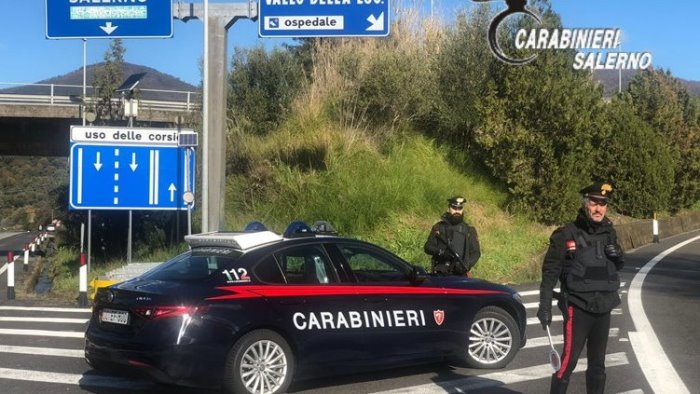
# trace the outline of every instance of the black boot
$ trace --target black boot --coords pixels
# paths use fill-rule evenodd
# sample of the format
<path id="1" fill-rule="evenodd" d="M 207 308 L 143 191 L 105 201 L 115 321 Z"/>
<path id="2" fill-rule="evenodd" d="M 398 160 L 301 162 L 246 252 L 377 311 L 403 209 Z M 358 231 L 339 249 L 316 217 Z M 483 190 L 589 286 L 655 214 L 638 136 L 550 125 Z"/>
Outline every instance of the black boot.
<path id="1" fill-rule="evenodd" d="M 589 373 L 587 370 L 586 375 L 586 382 L 587 394 L 603 394 L 604 392 L 606 378 L 606 374 L 604 372 L 600 373 Z"/>
<path id="2" fill-rule="evenodd" d="M 569 380 L 567 379 L 558 379 L 554 373 L 552 376 L 550 388 L 550 394 L 565 394 L 567 390 L 569 382 Z"/>

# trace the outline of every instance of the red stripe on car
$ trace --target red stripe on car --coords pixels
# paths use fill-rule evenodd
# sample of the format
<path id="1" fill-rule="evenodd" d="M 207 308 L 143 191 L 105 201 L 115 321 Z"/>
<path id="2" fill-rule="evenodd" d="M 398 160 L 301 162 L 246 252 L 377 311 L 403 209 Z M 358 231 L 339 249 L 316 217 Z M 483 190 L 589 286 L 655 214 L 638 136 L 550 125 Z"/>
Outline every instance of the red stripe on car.
<path id="1" fill-rule="evenodd" d="M 389 295 L 475 295 L 506 294 L 502 291 L 492 290 L 457 289 L 441 288 L 426 288 L 403 286 L 336 286 L 316 285 L 312 286 L 300 285 L 286 285 L 282 286 L 272 285 L 252 285 L 248 286 L 231 286 L 217 287 L 217 289 L 234 293 L 225 295 L 206 298 L 209 300 L 223 300 L 249 298 L 270 297 L 318 296 Z"/>

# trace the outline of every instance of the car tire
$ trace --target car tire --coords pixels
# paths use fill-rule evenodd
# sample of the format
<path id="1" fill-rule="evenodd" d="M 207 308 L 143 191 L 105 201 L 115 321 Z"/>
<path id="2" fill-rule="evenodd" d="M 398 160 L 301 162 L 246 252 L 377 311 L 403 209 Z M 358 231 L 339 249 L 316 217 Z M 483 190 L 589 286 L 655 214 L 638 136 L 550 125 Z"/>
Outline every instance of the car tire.
<path id="1" fill-rule="evenodd" d="M 505 367 L 515 356 L 520 348 L 520 330 L 511 315 L 501 308 L 493 306 L 489 306 L 480 310 L 476 315 L 470 327 L 468 343 L 464 353 L 459 357 L 467 367 L 482 369 L 496 369 Z"/>
<path id="2" fill-rule="evenodd" d="M 223 383 L 225 388 L 229 393 L 238 394 L 271 394 L 284 393 L 291 383 L 295 368 L 295 360 L 291 348 L 282 336 L 271 330 L 261 329 L 246 334 L 238 340 L 230 350 L 226 360 Z"/>

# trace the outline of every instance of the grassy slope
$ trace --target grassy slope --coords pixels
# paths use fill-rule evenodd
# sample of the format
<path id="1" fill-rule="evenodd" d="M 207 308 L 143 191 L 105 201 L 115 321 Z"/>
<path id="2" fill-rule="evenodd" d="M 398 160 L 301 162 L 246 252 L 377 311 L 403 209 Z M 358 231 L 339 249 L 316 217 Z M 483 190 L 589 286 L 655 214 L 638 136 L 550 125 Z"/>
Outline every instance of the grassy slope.
<path id="1" fill-rule="evenodd" d="M 379 244 L 409 261 L 428 267 L 430 258 L 423 253 L 423 245 L 430 229 L 445 209 L 447 197 L 457 194 L 465 195 L 469 201 L 466 212 L 466 220 L 477 227 L 482 248 L 482 257 L 474 272 L 476 276 L 502 282 L 516 283 L 536 279 L 548 236 L 553 230 L 505 213 L 506 194 L 499 188 L 475 175 L 456 160 L 433 142 L 411 131 L 405 131 L 384 141 L 360 131 L 344 129 L 307 115 L 307 119 L 293 120 L 266 137 L 242 136 L 235 149 L 251 163 L 255 177 L 230 174 L 227 198 L 227 228 L 241 228 L 251 220 L 261 220 L 274 230 L 282 232 L 289 221 L 299 219 L 311 223 L 319 219 L 329 220 L 343 236 L 355 237 Z"/>

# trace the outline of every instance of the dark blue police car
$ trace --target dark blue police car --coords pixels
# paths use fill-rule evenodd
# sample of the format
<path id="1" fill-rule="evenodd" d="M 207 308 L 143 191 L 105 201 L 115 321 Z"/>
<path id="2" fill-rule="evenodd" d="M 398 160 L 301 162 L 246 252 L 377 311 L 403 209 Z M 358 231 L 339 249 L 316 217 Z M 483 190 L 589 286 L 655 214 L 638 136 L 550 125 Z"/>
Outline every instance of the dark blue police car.
<path id="1" fill-rule="evenodd" d="M 160 382 L 203 387 L 222 387 L 233 393 L 280 393 L 285 391 L 294 377 L 309 377 L 342 370 L 387 367 L 433 359 L 458 360 L 473 368 L 501 368 L 510 362 L 525 342 L 526 313 L 517 292 L 507 287 L 475 279 L 430 276 L 384 249 L 366 242 L 329 235 L 321 235 L 298 223 L 282 236 L 269 231 L 205 233 L 185 237 L 191 250 L 134 279 L 98 291 L 86 335 L 85 358 L 96 369 L 110 371 L 116 367 L 143 371 Z"/>

